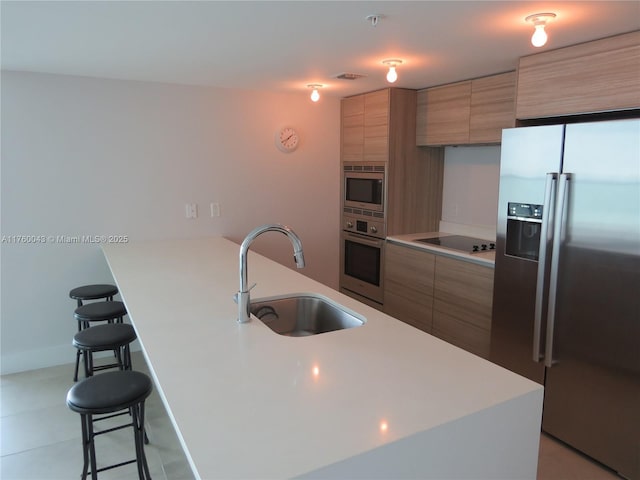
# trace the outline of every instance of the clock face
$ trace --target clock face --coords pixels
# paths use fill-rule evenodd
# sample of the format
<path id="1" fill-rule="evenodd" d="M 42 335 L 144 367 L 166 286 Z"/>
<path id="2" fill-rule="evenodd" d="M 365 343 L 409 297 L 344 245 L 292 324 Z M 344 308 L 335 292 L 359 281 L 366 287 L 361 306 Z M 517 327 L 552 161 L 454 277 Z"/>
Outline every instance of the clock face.
<path id="1" fill-rule="evenodd" d="M 297 133 L 293 128 L 289 127 L 285 127 L 280 130 L 276 135 L 276 144 L 278 148 L 284 152 L 290 152 L 294 151 L 297 147 L 299 143 L 299 137 Z"/>

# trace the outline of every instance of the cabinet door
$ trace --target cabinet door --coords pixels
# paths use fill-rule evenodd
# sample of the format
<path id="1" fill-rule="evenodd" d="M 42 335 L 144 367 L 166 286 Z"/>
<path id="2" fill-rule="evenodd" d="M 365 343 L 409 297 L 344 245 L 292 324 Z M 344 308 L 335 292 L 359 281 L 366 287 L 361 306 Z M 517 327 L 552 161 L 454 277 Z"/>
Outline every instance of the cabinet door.
<path id="1" fill-rule="evenodd" d="M 432 318 L 434 275 L 435 256 L 427 252 L 391 243 L 387 243 L 385 247 L 384 300 L 384 312 L 427 333 L 431 333 L 432 327 Z"/>
<path id="2" fill-rule="evenodd" d="M 364 95 L 364 159 L 367 161 L 388 161 L 389 157 L 389 88 Z"/>
<path id="3" fill-rule="evenodd" d="M 469 132 L 469 140 L 470 144 L 479 143 L 501 143 L 502 129 L 514 127 L 515 123 L 515 85 L 516 75 L 514 71 L 472 80 Z"/>
<path id="4" fill-rule="evenodd" d="M 493 288 L 493 276 L 494 270 L 492 268 L 442 256 L 437 256 L 435 263 L 434 305 L 433 312 L 433 335 L 482 357 L 487 358 L 489 354 Z"/>
<path id="5" fill-rule="evenodd" d="M 427 146 L 427 101 L 428 99 L 427 90 L 421 90 L 417 92 L 416 128 L 416 146 Z"/>
<path id="6" fill-rule="evenodd" d="M 424 130 L 416 132 L 418 138 L 425 141 L 417 144 L 431 146 L 469 144 L 469 128 L 471 93 L 471 80 L 459 83 L 426 89 L 423 97 L 421 91 L 421 100 L 424 110 L 420 115 L 424 115 L 424 119 L 417 118 L 417 121 Z"/>
<path id="7" fill-rule="evenodd" d="M 341 103 L 341 161 L 362 161 L 364 152 L 364 95 L 357 96 L 343 99 Z"/>
<path id="8" fill-rule="evenodd" d="M 626 34 L 524 57 L 519 60 L 517 87 L 516 118 L 521 119 L 541 118 L 575 114 L 634 109 L 640 108 L 640 30 Z"/>

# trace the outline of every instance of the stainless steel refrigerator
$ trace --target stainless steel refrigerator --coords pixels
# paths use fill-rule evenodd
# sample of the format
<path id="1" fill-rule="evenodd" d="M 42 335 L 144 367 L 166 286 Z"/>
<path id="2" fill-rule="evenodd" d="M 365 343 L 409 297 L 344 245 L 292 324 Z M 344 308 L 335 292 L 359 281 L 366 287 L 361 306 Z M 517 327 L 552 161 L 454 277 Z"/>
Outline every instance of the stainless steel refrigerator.
<path id="1" fill-rule="evenodd" d="M 516 128 L 503 131 L 501 155 L 491 350 L 491 361 L 545 385 L 542 429 L 630 479 L 640 479 L 640 119 L 614 121 Z"/>

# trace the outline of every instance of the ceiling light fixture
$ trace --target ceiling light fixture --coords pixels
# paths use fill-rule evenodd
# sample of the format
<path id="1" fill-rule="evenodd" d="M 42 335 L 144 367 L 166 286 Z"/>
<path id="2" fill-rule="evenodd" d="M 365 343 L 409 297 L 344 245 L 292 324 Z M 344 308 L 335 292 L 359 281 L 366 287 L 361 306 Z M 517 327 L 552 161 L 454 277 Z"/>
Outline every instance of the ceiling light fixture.
<path id="1" fill-rule="evenodd" d="M 386 78 L 389 83 L 393 83 L 397 80 L 398 76 L 396 70 L 396 66 L 397 66 L 403 63 L 403 61 L 399 59 L 388 59 L 381 62 L 388 66 L 389 70 L 386 76 Z"/>
<path id="2" fill-rule="evenodd" d="M 531 38 L 531 42 L 534 47 L 541 47 L 546 44 L 547 40 L 547 34 L 545 31 L 545 26 L 551 21 L 556 18 L 556 13 L 539 13 L 537 14 L 533 14 L 526 17 L 525 21 L 534 25 L 535 30 Z"/>
<path id="3" fill-rule="evenodd" d="M 312 89 L 312 93 L 311 93 L 310 97 L 313 102 L 317 102 L 320 98 L 320 93 L 319 95 L 318 89 L 323 87 L 323 85 L 321 84 L 308 84 L 307 87 Z"/>

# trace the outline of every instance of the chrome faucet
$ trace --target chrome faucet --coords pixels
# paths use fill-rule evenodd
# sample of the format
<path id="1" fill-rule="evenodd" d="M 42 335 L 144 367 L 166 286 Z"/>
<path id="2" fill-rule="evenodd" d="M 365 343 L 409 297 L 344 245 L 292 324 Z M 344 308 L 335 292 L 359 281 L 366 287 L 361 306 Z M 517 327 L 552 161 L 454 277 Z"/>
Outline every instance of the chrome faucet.
<path id="1" fill-rule="evenodd" d="M 251 244 L 257 237 L 263 233 L 270 231 L 280 232 L 286 235 L 292 243 L 294 251 L 294 258 L 297 268 L 303 268 L 305 264 L 302 243 L 299 237 L 288 226 L 277 224 L 268 224 L 256 228 L 249 233 L 241 244 L 239 256 L 240 291 L 233 297 L 238 305 L 238 322 L 245 323 L 250 321 L 250 291 L 255 285 L 248 287 L 248 274 L 247 263 L 248 251 Z"/>

